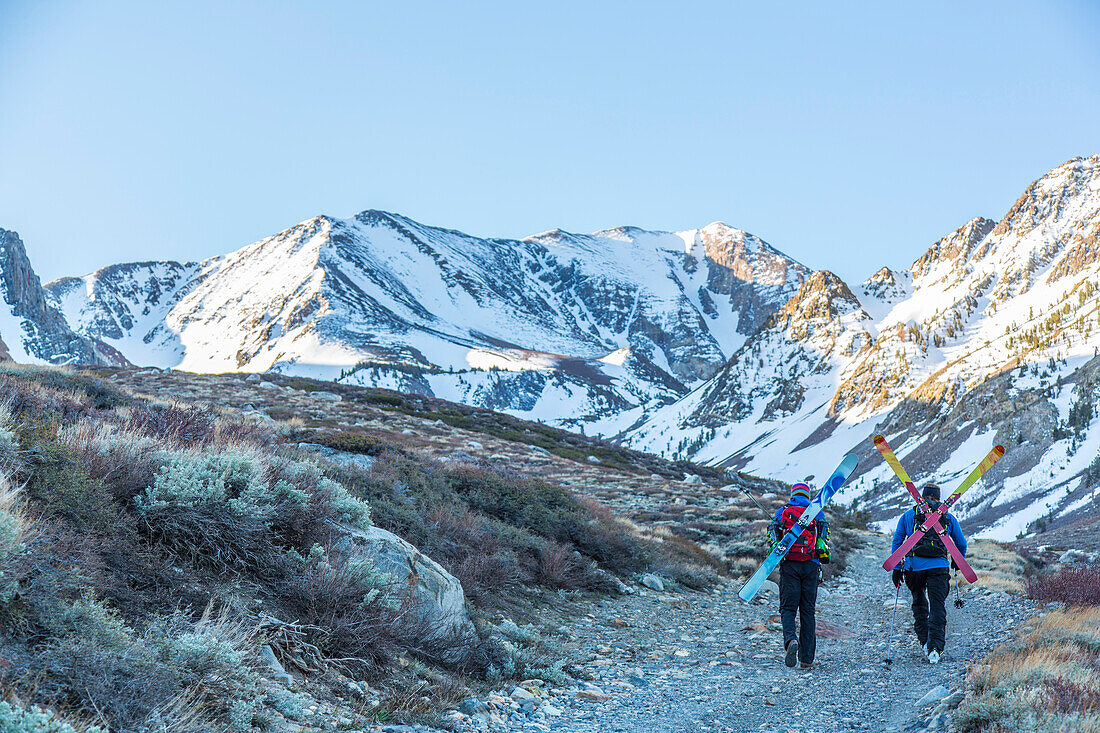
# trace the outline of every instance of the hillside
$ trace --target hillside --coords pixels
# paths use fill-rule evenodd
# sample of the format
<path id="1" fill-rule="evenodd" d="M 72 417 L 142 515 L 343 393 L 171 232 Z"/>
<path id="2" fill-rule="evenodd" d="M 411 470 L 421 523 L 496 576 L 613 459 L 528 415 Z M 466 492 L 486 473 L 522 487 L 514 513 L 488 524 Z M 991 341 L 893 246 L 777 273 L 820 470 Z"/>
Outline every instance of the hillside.
<path id="1" fill-rule="evenodd" d="M 548 427 L 437 400 L 277 375 L 204 375 L 115 368 L 86 372 L 9 365 L 0 368 L 0 455 L 4 491 L 0 493 L 0 654 L 6 662 L 0 690 L 6 699 L 42 704 L 76 720 L 111 725 L 112 730 L 152 730 L 163 715 L 179 730 L 321 730 L 336 725 L 364 730 L 384 721 L 437 721 L 445 709 L 523 679 L 558 687 L 576 683 L 579 637 L 564 629 L 599 603 L 653 582 L 672 593 L 711 592 L 727 574 L 742 574 L 763 545 L 753 507 L 740 490 L 779 491 L 778 485 L 744 478 L 719 490 L 704 483 L 722 478 L 718 471 L 663 460 Z"/>
<path id="2" fill-rule="evenodd" d="M 967 527 L 990 537 L 1012 539 L 1041 519 L 1046 523 L 1069 517 L 1088 504 L 1100 477 L 1096 374 L 1100 362 L 1100 156 L 1072 160 L 1033 182 L 999 222 L 976 218 L 937 242 L 906 271 L 881 270 L 858 287 L 850 287 L 828 271 L 817 272 L 731 359 L 715 377 L 676 402 L 652 412 L 624 414 L 622 441 L 641 449 L 777 477 L 795 477 L 822 471 L 833 457 L 854 450 L 864 457 L 859 477 L 846 488 L 841 498 L 883 520 L 905 504 L 887 467 L 876 456 L 870 437 L 884 432 L 915 477 L 950 483 L 962 477 L 997 442 L 1009 448 L 1006 456 L 958 507 Z"/>

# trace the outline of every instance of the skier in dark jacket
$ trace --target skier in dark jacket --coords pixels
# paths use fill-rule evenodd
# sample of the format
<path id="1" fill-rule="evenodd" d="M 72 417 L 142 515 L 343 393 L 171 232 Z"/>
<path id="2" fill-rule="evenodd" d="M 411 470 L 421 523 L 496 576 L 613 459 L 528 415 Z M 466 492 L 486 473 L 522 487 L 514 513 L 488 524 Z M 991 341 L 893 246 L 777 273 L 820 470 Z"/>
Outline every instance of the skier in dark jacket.
<path id="1" fill-rule="evenodd" d="M 822 562 L 828 562 L 828 524 L 822 513 L 812 524 L 792 547 L 780 565 L 780 614 L 782 620 L 786 666 L 793 667 L 800 661 L 802 670 L 812 668 L 816 650 L 815 611 Z M 773 542 L 778 542 L 797 521 L 802 512 L 810 503 L 810 489 L 806 484 L 800 483 L 792 486 L 790 499 L 786 505 L 777 511 L 769 527 Z M 796 613 L 798 614 L 799 626 L 796 634 Z"/>
<path id="2" fill-rule="evenodd" d="M 941 539 L 934 529 L 929 531 L 905 558 L 902 565 L 895 568 L 891 576 L 896 588 L 904 581 L 911 592 L 915 633 L 930 663 L 937 664 L 945 647 L 947 614 L 946 602 L 950 589 L 949 569 L 953 564 Z M 901 515 L 893 539 L 893 551 L 897 550 L 923 520 L 923 516 L 918 516 L 918 510 L 914 508 Z M 957 519 L 949 513 L 940 518 L 940 522 L 960 551 L 965 555 L 967 543 Z M 923 486 L 922 493 L 931 511 L 935 512 L 940 505 L 941 492 L 938 486 L 930 483 Z"/>

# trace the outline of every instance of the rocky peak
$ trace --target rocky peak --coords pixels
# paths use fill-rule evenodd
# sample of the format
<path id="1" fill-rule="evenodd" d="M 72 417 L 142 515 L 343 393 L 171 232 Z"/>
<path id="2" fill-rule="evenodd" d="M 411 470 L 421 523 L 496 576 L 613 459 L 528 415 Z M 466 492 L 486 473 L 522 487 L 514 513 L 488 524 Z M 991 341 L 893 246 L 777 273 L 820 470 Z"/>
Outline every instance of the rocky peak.
<path id="1" fill-rule="evenodd" d="M 1031 184 L 1017 200 L 992 232 L 999 236 L 1014 232 L 1021 237 L 1031 231 L 1042 221 L 1049 223 L 1060 219 L 1066 214 L 1075 215 L 1074 199 L 1091 194 L 1094 199 L 1100 191 L 1100 155 L 1084 158 L 1075 158 L 1044 175 Z"/>
<path id="2" fill-rule="evenodd" d="M 937 241 L 910 267 L 910 271 L 915 279 L 924 277 L 944 263 L 952 263 L 952 270 L 957 270 L 957 266 L 969 258 L 975 251 L 978 245 L 996 226 L 996 222 L 983 217 L 976 217 L 946 236 Z"/>
<path id="3" fill-rule="evenodd" d="M 28 319 L 47 331 L 61 331 L 67 328 L 63 316 L 48 305 L 40 279 L 32 268 L 23 243 L 16 232 L 0 229 L 0 278 L 4 292 L 4 300 L 10 306 L 12 314 Z"/>
<path id="4" fill-rule="evenodd" d="M 721 222 L 715 222 L 699 230 L 698 235 L 707 259 L 729 270 L 735 276 L 747 282 L 763 282 L 770 285 L 780 286 L 792 283 L 800 285 L 809 273 L 809 269 L 780 252 L 758 237 L 742 230 L 733 228 Z"/>
<path id="5" fill-rule="evenodd" d="M 827 270 L 813 272 L 795 294 L 769 321 L 769 325 L 784 329 L 795 323 L 822 319 L 833 320 L 844 314 L 863 309 L 860 302 L 847 286 L 837 275 Z"/>
<path id="6" fill-rule="evenodd" d="M 0 334 L 7 349 L 9 357 L 18 360 L 38 360 L 53 363 L 122 364 L 128 363 L 117 351 L 97 341 L 79 336 L 71 330 L 64 316 L 49 302 L 38 275 L 34 272 L 22 241 L 16 232 L 0 229 L 0 287 L 4 303 L 0 307 L 8 312 L 20 331 Z"/>

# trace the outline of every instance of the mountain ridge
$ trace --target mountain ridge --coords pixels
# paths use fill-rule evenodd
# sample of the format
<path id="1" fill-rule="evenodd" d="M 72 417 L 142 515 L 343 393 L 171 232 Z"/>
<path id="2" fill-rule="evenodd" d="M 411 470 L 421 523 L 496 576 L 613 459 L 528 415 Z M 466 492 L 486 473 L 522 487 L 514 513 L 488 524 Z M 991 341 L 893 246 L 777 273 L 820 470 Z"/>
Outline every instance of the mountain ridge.
<path id="1" fill-rule="evenodd" d="M 999 221 L 976 216 L 934 242 L 904 270 L 884 266 L 855 286 L 827 270 L 812 271 L 756 236 L 718 221 L 678 233 L 622 226 L 581 235 L 556 228 L 520 239 L 476 237 L 373 208 L 344 219 L 320 214 L 227 254 L 196 262 L 125 263 L 41 285 L 45 321 L 100 349 L 48 354 L 46 360 L 102 359 L 107 348 L 137 364 L 200 372 L 273 371 L 435 396 L 614 438 L 637 448 L 784 477 L 815 472 L 817 456 L 859 448 L 872 426 L 897 425 L 893 440 L 950 425 L 954 452 L 992 439 L 1004 421 L 1039 420 L 1024 432 L 1038 440 L 1068 431 L 1069 407 L 1094 393 L 1079 377 L 1100 341 L 1090 317 L 1100 265 L 1100 156 L 1070 160 L 1031 182 Z M 1051 476 L 1063 495 L 1047 510 L 1065 513 L 1080 499 L 1086 470 L 1072 461 L 1083 443 L 1100 437 L 1089 424 L 1075 427 L 1073 451 Z M 996 410 L 966 422 L 953 410 L 1002 381 L 1004 390 L 1057 402 L 1053 414 L 1020 397 L 1016 414 Z M 1049 492 L 1015 487 L 1004 505 L 1035 498 L 1024 510 L 1001 513 L 982 528 L 1006 535 L 1032 523 Z M 875 484 L 888 479 L 879 468 L 858 476 L 843 497 L 879 515 L 896 509 L 873 498 Z M 980 500 L 1012 478 L 994 473 Z M 1044 449 L 1030 468 L 1053 455 Z"/>

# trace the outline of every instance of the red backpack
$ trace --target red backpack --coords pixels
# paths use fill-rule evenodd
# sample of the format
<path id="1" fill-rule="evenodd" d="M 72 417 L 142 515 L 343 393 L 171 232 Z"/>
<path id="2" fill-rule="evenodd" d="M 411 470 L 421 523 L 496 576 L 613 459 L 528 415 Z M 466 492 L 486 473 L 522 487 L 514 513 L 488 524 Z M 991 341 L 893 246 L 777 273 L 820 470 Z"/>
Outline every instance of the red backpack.
<path id="1" fill-rule="evenodd" d="M 785 558 L 796 561 L 808 561 L 814 559 L 818 533 L 816 521 L 801 533 L 801 535 L 792 546 Z M 806 507 L 798 506 L 786 506 L 781 513 L 780 522 L 784 535 L 796 525 Z"/>

